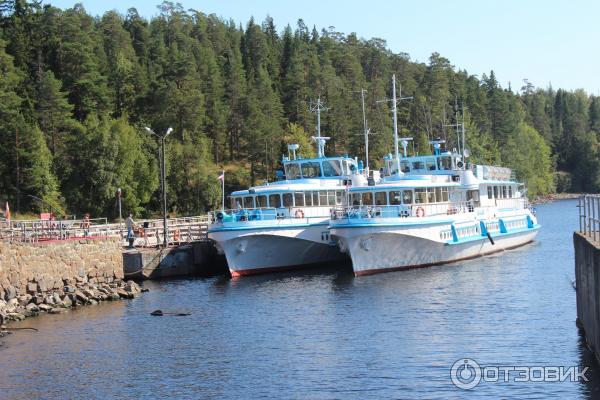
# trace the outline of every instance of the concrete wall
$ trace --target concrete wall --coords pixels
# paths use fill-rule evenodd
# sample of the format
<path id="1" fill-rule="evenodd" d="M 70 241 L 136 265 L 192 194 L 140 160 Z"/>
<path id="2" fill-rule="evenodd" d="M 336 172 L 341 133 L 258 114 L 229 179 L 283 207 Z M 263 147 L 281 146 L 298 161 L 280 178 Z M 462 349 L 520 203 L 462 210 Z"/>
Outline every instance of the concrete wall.
<path id="1" fill-rule="evenodd" d="M 588 237 L 576 232 L 574 236 L 577 308 L 578 324 L 585 332 L 586 341 L 598 360 L 600 360 L 600 243 L 591 241 Z"/>
<path id="2" fill-rule="evenodd" d="M 9 299 L 20 295 L 46 292 L 62 288 L 72 281 L 85 279 L 91 283 L 110 283 L 117 279 L 123 279 L 122 249 L 119 238 L 97 238 L 95 239 L 57 241 L 36 244 L 18 243 L 6 243 L 0 242 L 0 299 Z"/>
<path id="3" fill-rule="evenodd" d="M 219 255 L 211 242 L 198 242 L 165 249 L 136 249 L 128 250 L 123 253 L 123 262 L 126 279 L 157 279 L 169 277 L 190 275 L 209 276 L 228 272 L 224 256 Z"/>

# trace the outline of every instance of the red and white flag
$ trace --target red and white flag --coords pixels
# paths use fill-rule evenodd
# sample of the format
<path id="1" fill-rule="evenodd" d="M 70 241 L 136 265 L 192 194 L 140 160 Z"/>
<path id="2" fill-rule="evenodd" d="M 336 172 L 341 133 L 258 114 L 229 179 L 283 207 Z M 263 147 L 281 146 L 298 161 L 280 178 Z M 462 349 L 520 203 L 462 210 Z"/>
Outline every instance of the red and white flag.
<path id="1" fill-rule="evenodd" d="M 4 215 L 5 219 L 10 222 L 11 217 L 10 213 L 10 210 L 9 205 L 7 200 L 5 207 L 5 210 Z"/>
<path id="2" fill-rule="evenodd" d="M 224 169 L 222 172 L 217 178 L 219 181 L 224 181 Z"/>

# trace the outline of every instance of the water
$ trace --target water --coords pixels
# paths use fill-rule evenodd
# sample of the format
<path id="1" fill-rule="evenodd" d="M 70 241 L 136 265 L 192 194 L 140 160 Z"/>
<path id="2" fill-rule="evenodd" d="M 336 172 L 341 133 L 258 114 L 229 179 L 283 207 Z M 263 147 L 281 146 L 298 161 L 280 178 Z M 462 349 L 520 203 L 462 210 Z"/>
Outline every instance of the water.
<path id="1" fill-rule="evenodd" d="M 173 280 L 145 284 L 151 291 L 132 301 L 106 303 L 61 315 L 43 316 L 20 323 L 40 329 L 39 334 L 22 332 L 9 336 L 0 350 L 0 399 L 60 398 L 81 399 L 100 398 L 301 398 L 320 399 L 505 397 L 522 398 L 591 398 L 598 394 L 598 372 L 587 373 L 593 382 L 482 383 L 468 393 L 451 385 L 450 367 L 457 359 L 469 357 L 484 365 L 551 366 L 594 366 L 576 326 L 572 233 L 578 224 L 575 200 L 538 206 L 538 217 L 543 226 L 536 243 L 488 257 L 444 266 L 354 278 L 349 268 L 250 277 L 235 281 L 223 278 Z M 148 314 L 156 309 L 192 312 L 190 317 L 153 317 Z"/>

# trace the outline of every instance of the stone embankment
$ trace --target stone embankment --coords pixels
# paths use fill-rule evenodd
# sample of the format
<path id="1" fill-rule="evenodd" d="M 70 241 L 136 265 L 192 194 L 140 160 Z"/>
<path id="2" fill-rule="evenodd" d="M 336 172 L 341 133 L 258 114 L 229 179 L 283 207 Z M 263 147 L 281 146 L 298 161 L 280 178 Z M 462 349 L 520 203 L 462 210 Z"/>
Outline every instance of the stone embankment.
<path id="1" fill-rule="evenodd" d="M 5 321 L 18 320 L 44 312 L 51 313 L 59 313 L 73 307 L 126 298 L 132 298 L 142 291 L 134 281 L 125 282 L 123 272 L 122 249 L 119 238 L 106 237 L 100 238 L 31 243 L 11 242 L 0 242 L 0 313 Z"/>
<path id="2" fill-rule="evenodd" d="M 63 288 L 49 290 L 42 292 L 34 291 L 36 284 L 30 284 L 31 292 L 17 295 L 14 291 L 8 292 L 4 300 L 0 300 L 0 313 L 6 322 L 11 321 L 23 320 L 27 317 L 36 316 L 42 313 L 59 314 L 69 309 L 85 305 L 94 305 L 102 301 L 113 301 L 123 299 L 131 299 L 143 291 L 135 282 L 118 280 L 108 283 L 90 283 L 87 277 L 79 278 L 74 279 L 65 279 Z"/>

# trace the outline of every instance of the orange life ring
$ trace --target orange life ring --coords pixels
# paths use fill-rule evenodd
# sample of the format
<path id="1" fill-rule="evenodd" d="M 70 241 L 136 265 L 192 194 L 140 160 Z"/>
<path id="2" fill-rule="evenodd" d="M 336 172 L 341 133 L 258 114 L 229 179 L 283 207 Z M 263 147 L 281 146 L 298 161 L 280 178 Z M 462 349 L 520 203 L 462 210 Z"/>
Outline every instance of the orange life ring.
<path id="1" fill-rule="evenodd" d="M 419 206 L 416 210 L 416 216 L 419 217 L 424 217 L 425 215 L 425 210 L 421 207 Z"/>
<path id="2" fill-rule="evenodd" d="M 304 213 L 302 209 L 297 209 L 295 212 L 295 218 L 304 218 Z"/>

